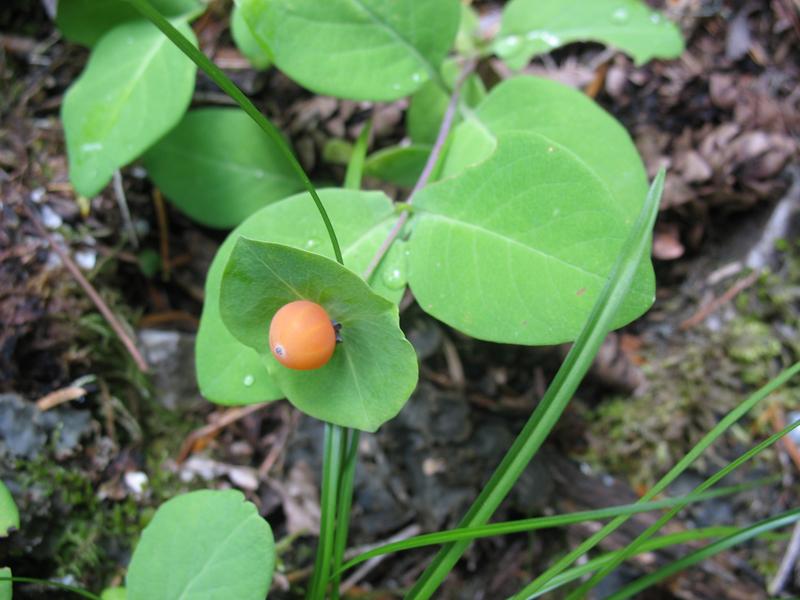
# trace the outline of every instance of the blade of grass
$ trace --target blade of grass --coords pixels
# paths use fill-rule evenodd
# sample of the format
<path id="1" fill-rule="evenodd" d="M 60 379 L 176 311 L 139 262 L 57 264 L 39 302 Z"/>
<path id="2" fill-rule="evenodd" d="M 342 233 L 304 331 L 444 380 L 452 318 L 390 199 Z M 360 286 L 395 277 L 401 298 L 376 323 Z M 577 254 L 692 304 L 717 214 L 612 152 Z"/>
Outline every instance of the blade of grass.
<path id="1" fill-rule="evenodd" d="M 352 154 L 346 170 L 344 185 L 345 189 L 360 189 L 368 146 L 369 138 L 372 126 L 372 121 L 370 118 L 364 125 L 354 145 Z"/>
<path id="2" fill-rule="evenodd" d="M 642 504 L 623 505 L 573 513 L 511 521 L 467 528 L 461 528 L 424 534 L 374 548 L 355 557 L 341 567 L 341 571 L 347 570 L 376 556 L 456 541 L 476 539 L 563 526 L 573 524 L 612 518 L 622 514 L 630 515 L 668 508 L 679 504 L 683 505 L 706 501 L 713 498 L 737 493 L 754 487 L 762 482 L 752 482 L 745 484 L 723 488 L 710 492 L 677 498 L 668 498 Z"/>
<path id="3" fill-rule="evenodd" d="M 334 534 L 337 503 L 337 496 L 344 444 L 344 433 L 343 428 L 326 422 L 324 437 L 324 457 L 322 479 L 320 532 L 315 561 L 313 577 L 307 596 L 307 600 L 324 600 L 329 576 L 331 559 L 334 543 Z"/>
<path id="4" fill-rule="evenodd" d="M 650 540 L 640 547 L 636 555 L 663 549 L 672 546 L 726 536 L 739 532 L 741 528 L 730 526 L 716 526 L 712 527 L 683 531 L 665 535 Z M 596 557 L 581 565 L 567 569 L 554 578 L 541 590 L 532 596 L 531 599 L 540 597 L 597 570 L 618 556 L 622 549 L 606 553 Z"/>
<path id="5" fill-rule="evenodd" d="M 310 194 L 325 224 L 337 262 L 344 264 L 339 243 L 330 219 L 314 186 L 278 129 L 264 116 L 238 87 L 210 60 L 186 38 L 146 0 L 127 0 L 146 18 L 152 23 L 191 60 L 215 82 L 226 94 L 232 98 L 277 145 L 281 152 L 288 160 Z"/>
<path id="6" fill-rule="evenodd" d="M 0 581 L 8 581 L 22 583 L 35 583 L 71 592 L 72 593 L 91 600 L 102 600 L 100 597 L 83 589 L 58 582 L 42 579 L 26 577 L 17 577 L 13 576 L 9 577 L 4 576 L 0 576 Z"/>
<path id="7" fill-rule="evenodd" d="M 633 582 L 609 597 L 605 600 L 624 600 L 664 579 L 681 571 L 707 558 L 772 530 L 790 525 L 800 520 L 800 509 L 794 509 L 772 518 L 761 521 L 752 526 L 735 533 L 692 553 Z"/>
<path id="8" fill-rule="evenodd" d="M 729 413 L 707 434 L 663 477 L 641 498 L 639 502 L 647 502 L 662 491 L 692 464 L 703 451 L 709 446 L 726 430 L 757 404 L 785 383 L 800 371 L 800 363 L 796 363 L 754 393 Z M 543 588 L 547 581 L 562 571 L 620 526 L 628 519 L 624 515 L 613 520 L 583 542 L 574 550 L 558 561 L 512 598 L 519 600 L 530 597 L 535 592 Z M 697 490 L 703 491 L 740 466 L 778 438 L 774 435 L 735 460 L 698 487 Z"/>
<path id="9" fill-rule="evenodd" d="M 538 406 L 473 505 L 460 523 L 460 527 L 472 527 L 485 524 L 499 506 L 554 426 L 591 364 L 611 325 L 618 308 L 626 296 L 642 258 L 649 255 L 652 228 L 657 214 L 666 174 L 662 168 L 653 182 L 639 216 L 626 241 L 603 289 L 595 304 L 586 324 Z M 416 600 L 427 599 L 432 595 L 469 545 L 469 540 L 453 542 L 442 548 L 405 598 Z"/>
<path id="10" fill-rule="evenodd" d="M 349 522 L 353 491 L 354 476 L 358 458 L 358 446 L 361 433 L 357 430 L 350 430 L 346 446 L 347 450 L 344 459 L 340 481 L 338 504 L 338 510 L 334 543 L 333 568 L 331 599 L 338 600 L 343 559 L 348 537 Z"/>
<path id="11" fill-rule="evenodd" d="M 569 597 L 579 598 L 598 583 L 614 570 L 631 555 L 637 552 L 638 548 L 652 536 L 656 533 L 680 511 L 682 507 L 677 506 L 663 515 L 652 525 L 623 549 L 619 556 L 587 581 Z M 800 419 L 768 438 L 744 454 L 696 487 L 692 493 L 701 493 L 715 484 L 741 465 L 757 455 L 766 448 L 779 440 L 785 435 L 800 425 Z"/>

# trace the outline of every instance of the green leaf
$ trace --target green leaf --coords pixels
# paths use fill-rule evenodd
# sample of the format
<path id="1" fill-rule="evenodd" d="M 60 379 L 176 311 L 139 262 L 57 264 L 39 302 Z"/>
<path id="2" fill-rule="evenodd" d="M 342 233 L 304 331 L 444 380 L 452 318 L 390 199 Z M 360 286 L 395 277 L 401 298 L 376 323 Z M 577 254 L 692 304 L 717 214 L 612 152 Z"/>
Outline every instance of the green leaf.
<path id="1" fill-rule="evenodd" d="M 196 68 L 155 26 L 143 21 L 131 21 L 116 27 L 101 39 L 93 50 L 87 67 L 65 96 L 62 111 L 70 168 L 70 178 L 78 193 L 88 197 L 96 195 L 110 180 L 114 171 L 133 160 L 179 122 L 189 104 L 194 88 Z M 196 43 L 192 30 L 184 21 L 175 26 Z"/>
<path id="2" fill-rule="evenodd" d="M 462 3 L 460 23 L 455 42 L 455 48 L 458 53 L 464 56 L 471 56 L 478 53 L 482 42 L 479 36 L 480 30 L 480 19 L 479 15 L 475 9 L 469 5 Z"/>
<path id="3" fill-rule="evenodd" d="M 119 24 L 141 18 L 137 10 L 124 0 L 59 0 L 57 8 L 56 24 L 67 40 L 91 47 L 107 32 Z M 176 17 L 193 13 L 203 6 L 198 0 L 150 0 L 152 5 L 162 14 L 168 17 Z"/>
<path id="4" fill-rule="evenodd" d="M 2 481 L 0 481 L 0 538 L 5 537 L 15 530 L 19 529 L 20 524 L 19 513 L 16 505 L 8 489 Z"/>
<path id="5" fill-rule="evenodd" d="M 127 600 L 205 600 L 209 598 L 235 598 L 239 600 L 263 600 L 267 594 L 272 576 L 275 556 L 273 535 L 269 526 L 252 503 L 246 501 L 242 493 L 234 490 L 218 491 L 202 490 L 181 495 L 163 504 L 145 529 L 133 555 L 127 576 Z"/>
<path id="6" fill-rule="evenodd" d="M 12 577 L 12 570 L 8 567 L 2 567 L 0 570 L 0 579 L 9 578 L 4 580 L 0 580 L 0 600 L 12 600 L 13 591 L 12 582 L 10 579 Z"/>
<path id="7" fill-rule="evenodd" d="M 406 120 L 408 133 L 413 143 L 433 145 L 436 139 L 450 99 L 450 95 L 432 81 L 427 81 L 411 98 Z M 478 75 L 472 74 L 466 80 L 463 87 L 460 102 L 462 106 L 475 107 L 486 97 L 486 89 Z M 460 64 L 454 60 L 448 60 L 443 64 L 442 71 L 443 80 L 452 88 L 455 84 L 460 74 Z M 457 114 L 453 124 L 459 123 L 460 118 Z"/>
<path id="8" fill-rule="evenodd" d="M 237 108 L 206 108 L 188 112 L 179 124 L 145 154 L 144 163 L 152 180 L 180 210 L 204 225 L 222 228 L 233 227 L 262 207 L 303 189 L 303 184 L 280 149 L 250 118 L 245 112 Z"/>
<path id="9" fill-rule="evenodd" d="M 484 163 L 457 176 L 426 187 L 416 197 L 417 218 L 410 241 L 409 279 L 414 296 L 425 311 L 468 335 L 491 341 L 534 345 L 557 344 L 575 339 L 592 309 L 638 212 L 619 205 L 602 182 L 569 150 L 536 133 L 507 133 L 499 137 L 497 151 Z M 654 298 L 654 279 L 648 255 L 642 262 L 630 292 L 613 321 L 613 328 L 629 322 L 648 309 Z"/>
<path id="10" fill-rule="evenodd" d="M 469 167 L 476 165 L 485 160 L 495 151 L 497 143 L 495 134 L 484 124 L 475 118 L 469 118 L 454 129 L 451 133 L 444 155 L 440 160 L 441 166 L 437 179 L 443 179 L 459 174 Z"/>
<path id="11" fill-rule="evenodd" d="M 307 194 L 301 193 L 266 207 L 255 213 L 230 234 L 218 251 L 210 267 L 205 283 L 205 300 L 195 347 L 197 377 L 201 392 L 209 400 L 225 405 L 248 404 L 282 398 L 283 394 L 270 377 L 257 353 L 234 338 L 223 324 L 219 312 L 219 297 L 222 275 L 236 241 L 241 237 L 275 242 L 313 251 L 332 258 L 333 254 L 324 225 Z M 394 210 L 391 201 L 381 192 L 362 192 L 350 190 L 328 189 L 319 192 L 341 241 L 345 264 L 357 273 L 363 272 L 375 252 L 387 235 L 394 221 Z M 395 243 L 370 280 L 374 290 L 393 302 L 399 302 L 405 289 L 406 257 L 401 244 Z"/>
<path id="12" fill-rule="evenodd" d="M 101 600 L 127 600 L 127 590 L 123 587 L 116 587 L 112 588 L 107 588 L 102 592 L 101 596 Z"/>
<path id="13" fill-rule="evenodd" d="M 241 238 L 235 246 L 223 276 L 220 303 L 222 318 L 233 335 L 243 343 L 262 353 L 271 374 L 289 401 L 302 411 L 316 418 L 335 424 L 373 432 L 383 423 L 397 414 L 406 402 L 417 382 L 417 362 L 415 352 L 399 327 L 399 313 L 396 305 L 371 290 L 361 277 L 331 259 L 287 246 Z M 297 371 L 281 366 L 268 351 L 268 331 L 270 321 L 279 308 L 301 298 L 321 304 L 333 320 L 341 324 L 341 341 L 328 364 L 311 371 Z"/>
<path id="14" fill-rule="evenodd" d="M 411 145 L 409 146 L 394 146 L 382 149 L 370 155 L 367 159 L 365 165 L 365 175 L 400 186 L 412 188 L 421 175 L 432 147 L 428 145 Z"/>
<path id="15" fill-rule="evenodd" d="M 582 329 L 547 390 L 512 445 L 466 514 L 459 523 L 459 527 L 470 527 L 487 523 L 552 430 L 593 362 L 614 319 L 628 295 L 640 266 L 641 257 L 649 254 L 653 228 L 664 187 L 665 172 L 662 168 L 653 181 L 642 208 L 621 249 L 606 283 Z M 429 598 L 451 570 L 468 546 L 468 542 L 453 542 L 442 548 L 407 594 L 408 600 L 421 600 Z"/>
<path id="16" fill-rule="evenodd" d="M 647 179 L 643 163 L 629 135 L 620 123 L 584 94 L 560 83 L 538 77 L 520 76 L 508 80 L 494 88 L 486 99 L 474 110 L 473 117 L 456 128 L 444 167 L 444 176 L 460 172 L 467 166 L 485 160 L 494 150 L 496 136 L 510 131 L 530 131 L 538 133 L 569 150 L 598 178 L 602 180 L 620 206 L 635 213 L 639 208 L 648 188 Z"/>
<path id="17" fill-rule="evenodd" d="M 244 19 L 240 5 L 234 5 L 231 15 L 230 22 L 231 33 L 234 41 L 239 50 L 256 69 L 266 69 L 271 63 L 271 59 L 267 51 L 260 45 L 251 32 L 249 27 Z"/>
<path id="18" fill-rule="evenodd" d="M 276 66 L 305 87 L 317 93 L 358 100 L 391 101 L 413 93 L 428 78 L 438 78 L 439 66 L 452 46 L 457 32 L 460 16 L 459 2 L 455 0 L 438 0 L 434 2 L 420 2 L 415 0 L 293 0 L 238 0 L 254 36 L 273 58 Z"/>
<path id="19" fill-rule="evenodd" d="M 642 0 L 511 0 L 503 10 L 500 33 L 494 44 L 494 51 L 513 69 L 519 69 L 525 66 L 533 56 L 550 52 L 555 48 L 577 41 L 593 41 L 616 47 L 633 57 L 637 64 L 642 64 L 653 58 L 675 58 L 682 53 L 684 46 L 679 29 L 659 13 L 651 10 Z"/>

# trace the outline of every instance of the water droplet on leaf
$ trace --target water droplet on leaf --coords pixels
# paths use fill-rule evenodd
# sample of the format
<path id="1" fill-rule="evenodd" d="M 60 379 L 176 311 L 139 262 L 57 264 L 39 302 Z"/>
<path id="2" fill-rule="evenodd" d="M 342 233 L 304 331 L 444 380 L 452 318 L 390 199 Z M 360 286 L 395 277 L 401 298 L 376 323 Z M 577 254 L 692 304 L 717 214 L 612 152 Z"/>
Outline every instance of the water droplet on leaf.
<path id="1" fill-rule="evenodd" d="M 89 153 L 98 152 L 103 149 L 103 144 L 99 142 L 93 142 L 89 143 L 81 144 L 80 148 L 81 152 Z"/>
<path id="2" fill-rule="evenodd" d="M 615 10 L 612 14 L 611 19 L 613 23 L 618 24 L 624 24 L 628 22 L 630 16 L 627 8 L 621 7 Z"/>
<path id="3" fill-rule="evenodd" d="M 252 386 L 255 380 L 254 376 L 250 374 L 248 374 L 243 378 L 243 382 L 244 386 L 248 387 Z"/>
<path id="4" fill-rule="evenodd" d="M 555 48 L 561 45 L 561 39 L 555 34 L 545 31 L 533 30 L 526 35 L 527 39 L 534 42 L 542 42 L 550 48 Z"/>
<path id="5" fill-rule="evenodd" d="M 318 239 L 314 238 L 310 238 L 305 242 L 304 247 L 307 250 L 312 250 L 316 248 L 320 245 L 320 241 Z"/>
<path id="6" fill-rule="evenodd" d="M 383 283 L 389 288 L 394 290 L 403 288 L 407 284 L 407 279 L 404 272 L 399 268 L 392 268 L 383 273 Z"/>
<path id="7" fill-rule="evenodd" d="M 497 43 L 495 49 L 497 54 L 501 56 L 506 56 L 512 54 L 518 47 L 520 43 L 520 37 L 516 35 L 512 35 L 501 39 Z"/>

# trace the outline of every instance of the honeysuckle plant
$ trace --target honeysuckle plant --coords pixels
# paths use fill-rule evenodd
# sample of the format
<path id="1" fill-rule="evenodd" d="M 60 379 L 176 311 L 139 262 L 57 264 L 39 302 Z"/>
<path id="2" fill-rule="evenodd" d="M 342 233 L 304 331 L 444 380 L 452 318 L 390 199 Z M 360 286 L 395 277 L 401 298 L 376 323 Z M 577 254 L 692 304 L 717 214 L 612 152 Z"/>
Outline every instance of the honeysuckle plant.
<path id="1" fill-rule="evenodd" d="M 208 227 L 233 228 L 210 265 L 196 347 L 197 380 L 204 397 L 221 405 L 241 405 L 287 398 L 299 411 L 325 422 L 320 540 L 307 598 L 338 598 L 342 572 L 376 554 L 436 544 L 443 547 L 405 597 L 430 598 L 473 538 L 611 517 L 606 534 L 636 512 L 672 507 L 662 524 L 683 506 L 733 489 L 708 490 L 714 483 L 784 435 L 794 424 L 752 449 L 684 498 L 656 501 L 655 496 L 736 420 L 800 370 L 796 364 L 740 405 L 636 505 L 494 525 L 486 525 L 569 402 L 608 331 L 627 324 L 647 311 L 655 299 L 650 236 L 664 183 L 663 170 L 650 185 L 641 159 L 624 127 L 582 92 L 544 78 L 517 74 L 490 88 L 475 71 L 476 63 L 495 55 L 515 72 L 537 56 L 574 41 L 595 42 L 615 47 L 638 62 L 679 56 L 684 46 L 677 26 L 639 0 L 512 0 L 505 5 L 498 32 L 485 36 L 474 8 L 457 0 L 237 0 L 230 16 L 233 39 L 255 69 L 276 68 L 313 93 L 376 103 L 408 98 L 407 143 L 369 153 L 369 126 L 347 151 L 351 155 L 343 187 L 315 188 L 280 133 L 198 47 L 190 23 L 206 10 L 201 0 L 59 0 L 57 22 L 65 38 L 92 48 L 85 70 L 65 95 L 62 110 L 71 181 L 78 195 L 93 196 L 125 165 L 140 159 L 152 181 L 178 209 Z M 575 343 L 540 404 L 456 530 L 436 533 L 383 547 L 344 563 L 359 431 L 373 432 L 401 410 L 418 383 L 417 357 L 399 325 L 398 303 L 410 291 L 423 311 L 467 335 L 494 342 L 533 345 Z M 162 506 L 144 532 L 128 569 L 125 589 L 105 590 L 103 597 L 156 600 L 214 598 L 263 599 L 268 592 L 276 557 L 272 531 L 253 505 L 237 491 L 200 491 L 176 497 Z M 287 345 L 270 341 L 270 324 L 279 310 L 299 300 L 320 307 L 339 340 L 322 362 L 298 370 L 284 359 Z M 593 584 L 632 553 L 687 541 L 679 535 L 650 539 L 656 528 L 627 548 L 574 568 L 572 552 L 514 597 L 535 597 L 594 572 Z M 696 531 L 690 539 L 720 539 L 709 547 L 715 551 L 800 519 L 796 510 L 750 528 Z M 237 102 L 238 108 L 190 108 L 198 66 Z M 403 202 L 395 203 L 384 192 L 361 190 L 364 175 L 412 189 Z M 0 570 L 0 600 L 11 598 L 7 579 Z M 8 513 L 0 485 L 0 526 Z M 592 537 L 579 550 L 586 553 L 602 538 Z M 658 571 L 645 584 L 669 574 Z"/>

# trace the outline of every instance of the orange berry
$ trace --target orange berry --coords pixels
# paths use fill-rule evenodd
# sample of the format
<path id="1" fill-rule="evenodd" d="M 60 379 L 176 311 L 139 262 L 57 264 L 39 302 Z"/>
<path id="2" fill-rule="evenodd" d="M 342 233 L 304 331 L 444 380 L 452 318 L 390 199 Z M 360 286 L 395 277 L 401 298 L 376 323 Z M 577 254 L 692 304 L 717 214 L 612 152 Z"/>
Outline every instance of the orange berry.
<path id="1" fill-rule="evenodd" d="M 286 304 L 277 311 L 271 322 L 269 332 L 269 344 L 272 353 L 281 364 L 289 368 L 299 370 L 310 370 L 322 367 L 329 361 L 336 347 L 336 332 L 329 316 L 321 305 L 307 300 L 300 300 Z"/>

